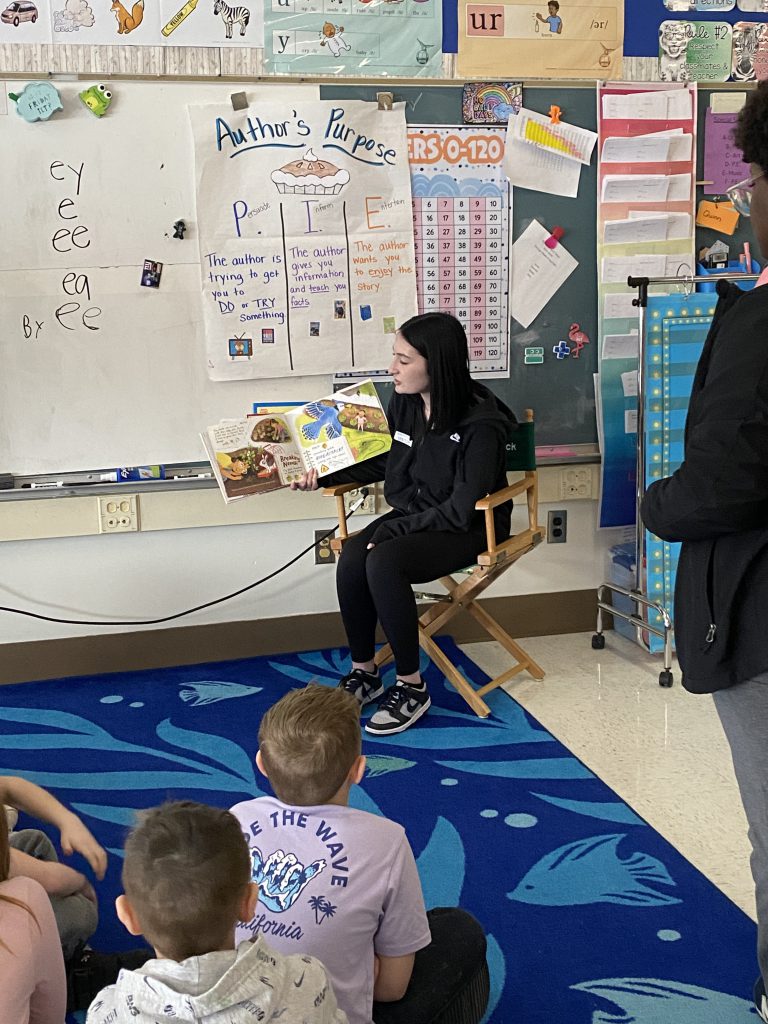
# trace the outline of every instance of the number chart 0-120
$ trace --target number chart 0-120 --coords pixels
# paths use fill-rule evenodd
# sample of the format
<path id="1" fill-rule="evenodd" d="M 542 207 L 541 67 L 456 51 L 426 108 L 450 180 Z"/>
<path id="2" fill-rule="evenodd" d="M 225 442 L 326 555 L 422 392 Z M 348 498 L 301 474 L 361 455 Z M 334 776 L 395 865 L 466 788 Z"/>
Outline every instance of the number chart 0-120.
<path id="1" fill-rule="evenodd" d="M 508 313 L 510 188 L 501 168 L 504 149 L 504 130 L 485 127 L 415 128 L 409 128 L 409 154 L 411 166 L 418 297 L 420 313 L 436 309 L 453 314 L 463 323 L 469 340 L 471 373 L 501 376 L 509 373 L 509 320 Z"/>

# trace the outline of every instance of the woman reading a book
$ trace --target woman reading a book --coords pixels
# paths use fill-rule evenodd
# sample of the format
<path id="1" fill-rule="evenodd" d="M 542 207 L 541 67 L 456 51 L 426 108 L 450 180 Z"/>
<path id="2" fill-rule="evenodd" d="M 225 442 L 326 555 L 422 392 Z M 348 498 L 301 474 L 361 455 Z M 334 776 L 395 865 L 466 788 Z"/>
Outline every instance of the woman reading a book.
<path id="1" fill-rule="evenodd" d="M 391 450 L 344 471 L 318 478 L 315 469 L 290 486 L 305 491 L 346 482 L 369 483 L 384 479 L 384 496 L 392 509 L 346 542 L 337 567 L 337 592 L 352 659 L 351 670 L 338 684 L 365 705 L 384 695 L 365 728 L 369 733 L 385 735 L 404 731 L 428 710 L 431 700 L 419 670 L 418 617 L 412 585 L 427 582 L 471 565 L 487 545 L 483 516 L 474 509 L 476 501 L 506 485 L 505 449 L 514 414 L 485 387 L 470 378 L 467 339 L 462 323 L 446 313 L 428 313 L 408 319 L 396 332 L 390 368 L 395 390 L 386 413 L 393 440 Z M 374 659 L 377 620 L 393 649 L 397 683 L 385 692 Z M 511 503 L 494 510 L 496 535 L 499 540 L 509 537 Z"/>

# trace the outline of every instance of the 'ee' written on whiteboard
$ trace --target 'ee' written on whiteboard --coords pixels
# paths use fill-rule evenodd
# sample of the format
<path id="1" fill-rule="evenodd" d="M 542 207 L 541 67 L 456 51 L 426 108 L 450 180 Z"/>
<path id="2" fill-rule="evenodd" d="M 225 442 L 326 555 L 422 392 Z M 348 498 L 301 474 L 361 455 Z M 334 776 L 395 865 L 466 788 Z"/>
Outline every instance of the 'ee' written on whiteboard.
<path id="1" fill-rule="evenodd" d="M 67 331 L 74 331 L 81 326 L 92 332 L 101 329 L 95 321 L 103 314 L 101 308 L 95 305 L 84 307 L 84 301 L 91 302 L 90 282 L 87 274 L 68 270 L 62 279 L 61 289 L 68 298 L 52 312 L 56 322 Z M 76 249 L 83 250 L 90 246 L 89 228 L 83 223 L 68 223 L 80 220 L 75 199 L 68 194 L 59 199 L 56 209 L 57 216 L 57 226 L 50 239 L 51 248 L 58 254 L 68 254 Z M 78 168 L 57 160 L 51 163 L 49 169 L 50 177 L 57 182 L 63 182 L 68 190 L 74 188 L 75 198 L 80 196 L 84 167 L 84 162 Z M 25 340 L 37 340 L 47 323 L 25 313 L 22 317 L 22 329 Z M 58 221 L 65 221 L 61 226 Z"/>

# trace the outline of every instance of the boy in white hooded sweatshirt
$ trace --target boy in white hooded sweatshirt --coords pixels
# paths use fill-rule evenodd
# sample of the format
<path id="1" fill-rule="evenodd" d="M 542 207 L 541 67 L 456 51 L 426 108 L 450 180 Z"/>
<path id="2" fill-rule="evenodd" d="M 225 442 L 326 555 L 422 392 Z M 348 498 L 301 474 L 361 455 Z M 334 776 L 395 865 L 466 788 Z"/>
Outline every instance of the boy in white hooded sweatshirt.
<path id="1" fill-rule="evenodd" d="M 279 1020 L 281 1024 L 347 1024 L 346 1014 L 337 1008 L 335 996 L 322 964 L 313 957 L 297 955 L 286 956 L 272 950 L 261 936 L 235 946 L 235 923 L 252 918 L 259 891 L 251 881 L 250 855 L 238 822 L 229 812 L 188 801 L 171 802 L 143 813 L 126 841 L 123 874 L 124 893 L 115 901 L 118 917 L 132 935 L 142 934 L 155 949 L 156 957 L 137 970 L 122 970 L 116 984 L 102 990 L 88 1011 L 86 1024 L 253 1024 L 257 1021 Z"/>

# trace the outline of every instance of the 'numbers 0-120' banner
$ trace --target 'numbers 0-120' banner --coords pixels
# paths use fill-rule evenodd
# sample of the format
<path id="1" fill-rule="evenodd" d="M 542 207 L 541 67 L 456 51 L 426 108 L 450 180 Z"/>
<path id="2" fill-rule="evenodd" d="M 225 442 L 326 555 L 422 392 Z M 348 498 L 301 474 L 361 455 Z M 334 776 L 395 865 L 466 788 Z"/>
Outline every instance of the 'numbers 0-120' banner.
<path id="1" fill-rule="evenodd" d="M 411 196 L 404 104 L 386 112 L 361 101 L 261 104 L 245 111 L 223 113 L 220 106 L 189 107 L 195 146 L 197 205 L 208 371 L 213 380 L 328 373 L 387 364 L 396 327 L 417 311 Z"/>

